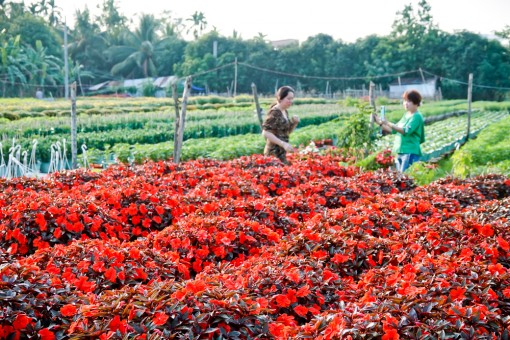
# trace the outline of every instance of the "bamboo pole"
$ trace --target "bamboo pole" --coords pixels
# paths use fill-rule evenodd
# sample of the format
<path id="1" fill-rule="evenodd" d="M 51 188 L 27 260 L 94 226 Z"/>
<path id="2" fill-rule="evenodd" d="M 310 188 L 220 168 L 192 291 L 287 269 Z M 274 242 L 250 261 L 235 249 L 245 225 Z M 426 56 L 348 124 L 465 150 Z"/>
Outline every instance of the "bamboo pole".
<path id="1" fill-rule="evenodd" d="M 178 138 L 179 122 L 180 117 L 179 108 L 178 98 L 177 87 L 177 82 L 175 82 L 172 86 L 172 93 L 174 104 L 175 113 L 174 134 L 174 142 L 173 159 L 175 160 L 177 157 L 177 142 Z"/>
<path id="2" fill-rule="evenodd" d="M 179 163 L 181 155 L 183 139 L 184 128 L 185 124 L 185 119 L 187 104 L 188 97 L 191 90 L 192 81 L 192 77 L 188 76 L 185 83 L 180 114 L 179 119 L 179 123 L 177 139 L 174 143 L 176 151 L 175 152 L 176 157 L 174 159 L 174 163 Z"/>
<path id="3" fill-rule="evenodd" d="M 256 85 L 253 83 L 251 84 L 252 92 L 253 94 L 256 107 L 257 116 L 260 124 L 262 130 L 263 119 L 262 116 L 262 111 L 259 102 L 258 98 L 257 89 Z"/>
<path id="4" fill-rule="evenodd" d="M 467 126 L 466 141 L 469 140 L 470 131 L 471 119 L 471 112 L 472 96 L 473 76 L 472 72 L 471 74 L 470 72 L 468 79 L 468 110 L 467 115 L 468 117 Z"/>
<path id="5" fill-rule="evenodd" d="M 71 83 L 71 142 L 71 169 L 77 169 L 77 125 L 76 102 L 76 82 Z"/>

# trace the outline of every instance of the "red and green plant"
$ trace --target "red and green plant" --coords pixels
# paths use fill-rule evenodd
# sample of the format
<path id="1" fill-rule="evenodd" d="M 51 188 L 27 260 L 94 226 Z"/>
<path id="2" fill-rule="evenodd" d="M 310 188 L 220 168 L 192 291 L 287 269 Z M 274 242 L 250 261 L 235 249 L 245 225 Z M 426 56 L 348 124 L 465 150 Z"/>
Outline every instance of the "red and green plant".
<path id="1" fill-rule="evenodd" d="M 286 166 L 273 159 L 260 156 L 245 157 L 229 161 L 199 160 L 177 164 L 169 162 L 148 162 L 139 166 L 114 166 L 100 173 L 78 171 L 56 174 L 46 179 L 17 179 L 0 183 L 0 339 L 123 339 L 169 338 L 228 339 L 337 339 L 462 338 L 493 339 L 508 338 L 510 330 L 510 178 L 500 175 L 487 175 L 466 179 L 447 178 L 419 187 L 408 176 L 386 168 L 364 173 L 359 168 L 342 166 L 342 156 L 290 154 L 292 165 Z"/>

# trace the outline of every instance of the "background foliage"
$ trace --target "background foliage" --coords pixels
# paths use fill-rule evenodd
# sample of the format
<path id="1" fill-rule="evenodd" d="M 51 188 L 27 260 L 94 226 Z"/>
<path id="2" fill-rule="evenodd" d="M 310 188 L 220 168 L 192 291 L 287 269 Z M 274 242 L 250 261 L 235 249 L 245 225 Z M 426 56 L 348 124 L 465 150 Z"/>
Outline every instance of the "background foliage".
<path id="1" fill-rule="evenodd" d="M 430 13 L 430 5 L 424 0 L 414 8 L 410 4 L 396 14 L 392 32 L 386 36 L 371 35 L 351 43 L 335 40 L 327 34 L 312 36 L 302 43 L 275 49 L 263 34 L 244 40 L 236 31 L 229 37 L 221 36 L 213 29 L 208 31 L 208 23 L 203 13 L 197 11 L 189 18 L 174 18 L 167 11 L 156 16 L 144 14 L 133 20 L 124 16 L 115 0 L 104 0 L 100 15 L 95 17 L 86 9 L 76 11 L 72 28 L 67 27 L 69 72 L 70 82 L 77 81 L 82 95 L 89 86 L 109 80 L 176 75 L 182 77 L 193 75 L 194 84 L 216 93 L 232 93 L 234 77 L 233 63 L 237 60 L 239 70 L 235 89 L 240 93 L 251 93 L 251 83 L 256 84 L 260 93 L 273 94 L 276 87 L 285 83 L 311 94 L 365 87 L 372 79 L 384 89 L 402 73 L 421 69 L 441 77 L 441 87 L 444 98 L 465 98 L 468 74 L 473 73 L 476 84 L 488 85 L 474 87 L 473 99 L 503 100 L 506 94 L 504 89 L 510 87 L 510 58 L 509 47 L 466 30 L 451 34 L 438 29 Z M 63 96 L 64 75 L 63 44 L 65 25 L 58 7 L 51 1 L 42 0 L 31 5 L 9 1 L 0 3 L 0 89 L 3 97 L 33 96 L 38 88 L 43 89 L 47 96 Z M 508 30 L 503 30 L 500 35 L 508 38 Z"/>

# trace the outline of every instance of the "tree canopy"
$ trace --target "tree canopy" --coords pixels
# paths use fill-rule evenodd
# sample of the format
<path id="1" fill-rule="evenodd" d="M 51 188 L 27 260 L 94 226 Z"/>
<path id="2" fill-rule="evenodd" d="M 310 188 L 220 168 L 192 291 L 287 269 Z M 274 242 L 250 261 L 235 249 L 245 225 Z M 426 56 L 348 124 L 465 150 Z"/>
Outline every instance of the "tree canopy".
<path id="1" fill-rule="evenodd" d="M 158 16 L 143 13 L 135 20 L 127 18 L 114 0 L 104 0 L 97 17 L 92 17 L 88 9 L 76 12 L 73 27 L 68 27 L 68 65 L 79 74 L 88 75 L 82 79 L 84 88 L 107 80 L 176 75 L 183 78 L 192 74 L 194 83 L 213 92 L 220 93 L 231 91 L 236 70 L 237 93 L 251 93 L 251 84 L 256 83 L 259 93 L 272 94 L 278 84 L 290 84 L 308 93 L 323 93 L 327 88 L 331 92 L 367 86 L 372 80 L 384 89 L 400 75 L 423 69 L 439 78 L 444 98 L 465 98 L 468 75 L 473 72 L 476 84 L 488 85 L 473 88 L 474 99 L 500 100 L 504 98 L 510 87 L 510 46 L 467 31 L 448 33 L 439 29 L 433 20 L 430 6 L 426 0 L 421 0 L 415 7 L 409 4 L 396 14 L 391 33 L 386 36 L 370 35 L 349 44 L 325 34 L 311 36 L 300 44 L 276 47 L 261 34 L 249 39 L 242 39 L 236 31 L 229 37 L 221 36 L 214 27 L 208 31 L 209 23 L 204 13 L 197 11 L 185 19 L 172 17 L 171 12 L 163 12 Z M 0 2 L 0 32 L 2 57 L 0 67 L 0 82 L 3 96 L 31 95 L 39 85 L 56 95 L 61 94 L 64 81 L 63 39 L 65 23 L 53 1 L 41 0 L 27 7 L 21 2 Z M 510 37 L 507 27 L 497 33 L 504 38 Z M 187 41 L 184 34 L 192 39 Z"/>

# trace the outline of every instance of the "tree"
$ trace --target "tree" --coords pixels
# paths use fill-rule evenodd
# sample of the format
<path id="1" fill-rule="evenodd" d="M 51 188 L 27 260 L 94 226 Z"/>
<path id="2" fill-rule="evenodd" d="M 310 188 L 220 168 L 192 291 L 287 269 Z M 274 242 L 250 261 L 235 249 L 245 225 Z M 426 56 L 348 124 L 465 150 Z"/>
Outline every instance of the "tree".
<path id="1" fill-rule="evenodd" d="M 46 49 L 43 45 L 41 41 L 36 41 L 36 45 L 35 48 L 28 48 L 25 55 L 27 55 L 25 69 L 26 67 L 28 85 L 30 85 L 33 93 L 37 87 L 43 88 L 48 84 L 55 86 L 62 82 L 62 60 L 46 53 Z"/>
<path id="2" fill-rule="evenodd" d="M 187 45 L 186 41 L 176 36 L 168 36 L 158 44 L 158 49 L 154 56 L 154 61 L 157 68 L 157 75 L 172 75 L 175 73 L 175 69 L 176 65 L 180 64 L 184 61 L 185 49 Z"/>
<path id="3" fill-rule="evenodd" d="M 107 56 L 114 64 L 111 70 L 112 76 L 135 77 L 145 77 L 154 76 L 158 73 L 154 61 L 154 57 L 155 49 L 161 46 L 161 41 L 158 36 L 157 32 L 162 23 L 152 15 L 145 14 L 141 16 L 139 25 L 134 33 L 126 29 L 121 36 L 121 45 L 113 46 L 109 48 L 105 52 Z"/>
<path id="4" fill-rule="evenodd" d="M 475 83 L 482 84 L 489 84 L 493 87 L 510 87 L 510 80 L 507 75 L 510 74 L 510 55 L 508 55 L 508 50 L 497 41 L 493 40 L 489 40 L 477 34 L 465 31 L 454 34 L 446 36 L 445 43 L 447 47 L 442 60 L 445 70 L 443 74 L 448 78 L 444 80 L 442 88 L 444 96 L 448 98 L 465 98 L 467 91 L 465 84 L 460 84 L 454 81 L 449 81 L 449 79 L 467 80 L 469 73 L 474 73 Z M 473 99 L 480 100 L 503 99 L 503 93 L 489 87 L 482 87 L 474 86 L 473 91 Z"/>
<path id="5" fill-rule="evenodd" d="M 50 26 L 56 26 L 62 23 L 61 14 L 61 8 L 56 5 L 54 0 L 41 0 L 38 2 L 33 3 L 28 7 L 30 12 L 34 15 L 40 16 L 44 18 L 48 21 Z"/>
<path id="6" fill-rule="evenodd" d="M 201 34 L 205 29 L 207 26 L 207 21 L 206 21 L 204 13 L 196 11 L 190 18 L 186 19 L 186 21 L 190 21 L 191 25 L 188 29 L 187 31 L 188 35 L 191 31 L 193 33 L 193 37 L 197 40 Z"/>
<path id="7" fill-rule="evenodd" d="M 68 47 L 69 55 L 75 64 L 82 65 L 85 70 L 96 76 L 88 80 L 94 80 L 103 81 L 110 78 L 110 73 L 111 65 L 108 64 L 103 52 L 108 48 L 108 42 L 104 33 L 100 31 L 99 24 L 91 19 L 89 10 L 86 8 L 82 11 L 79 10 L 75 12 L 75 23 L 74 28 L 71 32 L 71 38 Z"/>
<path id="8" fill-rule="evenodd" d="M 22 46 L 23 45 L 28 45 L 35 48 L 37 41 L 40 41 L 45 48 L 47 54 L 58 57 L 62 57 L 62 36 L 64 35 L 59 36 L 57 31 L 46 23 L 43 18 L 35 16 L 29 12 L 25 12 L 21 16 L 11 19 L 9 31 L 12 36 L 20 36 Z"/>
<path id="9" fill-rule="evenodd" d="M 121 14 L 114 0 L 103 0 L 102 5 L 97 5 L 97 9 L 101 9 L 101 13 L 96 19 L 96 21 L 102 31 L 102 34 L 108 43 L 109 46 L 117 45 L 121 44 L 121 35 L 128 29 L 127 25 L 128 21 L 127 17 Z"/>
<path id="10" fill-rule="evenodd" d="M 16 89 L 22 89 L 27 83 L 25 72 L 24 64 L 26 60 L 26 55 L 23 53 L 20 42 L 20 36 L 16 36 L 15 38 L 10 37 L 0 45 L 0 81 L 2 85 L 2 96 L 13 95 L 15 90 Z"/>

